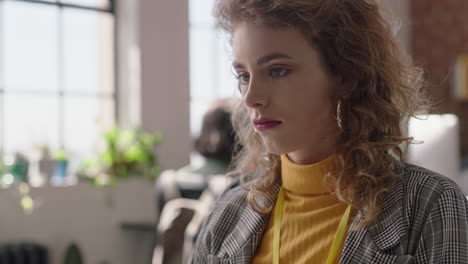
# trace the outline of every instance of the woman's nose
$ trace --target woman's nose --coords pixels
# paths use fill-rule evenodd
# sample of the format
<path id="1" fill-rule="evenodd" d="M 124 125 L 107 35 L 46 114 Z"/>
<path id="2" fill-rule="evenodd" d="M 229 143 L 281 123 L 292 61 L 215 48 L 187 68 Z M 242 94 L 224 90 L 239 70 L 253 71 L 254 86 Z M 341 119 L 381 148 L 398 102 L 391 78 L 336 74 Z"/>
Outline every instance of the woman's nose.
<path id="1" fill-rule="evenodd" d="M 253 108 L 257 108 L 266 106 L 268 102 L 268 95 L 264 86 L 259 80 L 255 80 L 253 77 L 250 81 L 248 88 L 246 92 L 243 97 L 244 102 L 248 107 Z"/>

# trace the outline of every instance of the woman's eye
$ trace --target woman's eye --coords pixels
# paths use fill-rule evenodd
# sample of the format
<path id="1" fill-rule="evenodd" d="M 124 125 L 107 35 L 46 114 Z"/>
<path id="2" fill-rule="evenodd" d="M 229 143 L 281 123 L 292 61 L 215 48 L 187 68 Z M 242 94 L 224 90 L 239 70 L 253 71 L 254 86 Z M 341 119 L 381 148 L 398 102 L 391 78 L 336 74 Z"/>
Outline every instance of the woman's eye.
<path id="1" fill-rule="evenodd" d="M 248 84 L 250 79 L 250 76 L 249 75 L 244 73 L 241 73 L 237 75 L 237 79 L 238 79 L 240 84 Z"/>
<path id="2" fill-rule="evenodd" d="M 271 74 L 271 76 L 275 78 L 279 78 L 284 76 L 289 73 L 290 70 L 286 68 L 282 67 L 275 67 L 270 70 Z"/>

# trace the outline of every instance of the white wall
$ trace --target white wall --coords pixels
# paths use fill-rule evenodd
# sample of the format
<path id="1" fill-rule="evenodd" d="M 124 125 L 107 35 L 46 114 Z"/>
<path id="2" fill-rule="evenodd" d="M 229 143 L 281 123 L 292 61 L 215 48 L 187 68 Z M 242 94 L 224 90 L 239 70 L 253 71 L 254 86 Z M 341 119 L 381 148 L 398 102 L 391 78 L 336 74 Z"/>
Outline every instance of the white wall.
<path id="1" fill-rule="evenodd" d="M 123 125 L 130 126 L 140 125 L 148 131 L 161 131 L 165 137 L 164 142 L 158 149 L 160 163 L 163 168 L 177 168 L 189 163 L 189 154 L 192 147 L 189 128 L 190 124 L 189 105 L 189 54 L 188 1 L 146 0 L 126 0 L 118 2 L 119 28 L 119 75 L 119 108 L 120 120 Z"/>
<path id="2" fill-rule="evenodd" d="M 140 92 L 141 88 L 140 59 L 139 34 L 138 28 L 139 24 L 138 18 L 139 12 L 138 13 L 139 4 L 137 0 L 116 1 L 116 18 L 117 28 L 116 32 L 117 38 L 117 85 L 118 95 L 117 99 L 119 123 L 126 127 L 132 127 L 141 125 L 141 113 Z"/>
<path id="3" fill-rule="evenodd" d="M 143 127 L 151 131 L 158 130 L 162 131 L 165 136 L 164 144 L 159 151 L 161 164 L 168 168 L 176 168 L 188 163 L 191 149 L 190 139 L 189 104 L 189 61 L 188 2 L 184 0 L 171 1 L 163 0 L 140 0 L 139 19 L 140 24 L 139 35 L 141 54 L 141 119 Z"/>

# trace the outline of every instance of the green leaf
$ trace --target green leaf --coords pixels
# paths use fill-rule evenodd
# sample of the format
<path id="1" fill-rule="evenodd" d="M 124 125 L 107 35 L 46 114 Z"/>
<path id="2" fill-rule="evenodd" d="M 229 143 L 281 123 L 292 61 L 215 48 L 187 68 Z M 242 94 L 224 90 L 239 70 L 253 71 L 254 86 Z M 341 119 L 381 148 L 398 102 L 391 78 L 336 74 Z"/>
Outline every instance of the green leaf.
<path id="1" fill-rule="evenodd" d="M 150 179 L 155 179 L 159 174 L 159 170 L 155 153 L 155 147 L 162 142 L 163 138 L 160 133 L 148 133 L 141 129 L 132 129 L 124 130 L 115 128 L 105 132 L 103 137 L 105 144 L 104 148 L 97 152 L 95 157 L 87 160 L 82 165 L 87 176 L 91 178 L 92 182 L 97 186 L 107 186 L 112 184 L 116 184 L 119 178 L 135 177 L 144 177 Z"/>
<path id="2" fill-rule="evenodd" d="M 68 160 L 68 156 L 65 150 L 64 149 L 61 149 L 57 150 L 53 156 L 54 159 L 58 161 L 64 161 Z"/>
<path id="3" fill-rule="evenodd" d="M 119 129 L 118 128 L 114 128 L 104 133 L 104 139 L 108 142 L 116 142 L 118 137 L 119 131 Z"/>

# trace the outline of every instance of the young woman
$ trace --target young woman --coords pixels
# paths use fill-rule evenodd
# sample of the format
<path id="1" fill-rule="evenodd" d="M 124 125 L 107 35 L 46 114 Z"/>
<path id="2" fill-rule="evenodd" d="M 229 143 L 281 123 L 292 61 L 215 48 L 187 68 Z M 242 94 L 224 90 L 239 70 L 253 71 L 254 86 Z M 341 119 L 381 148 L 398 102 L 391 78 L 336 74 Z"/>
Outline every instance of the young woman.
<path id="1" fill-rule="evenodd" d="M 425 110 L 427 101 L 422 88 L 421 70 L 403 62 L 388 25 L 383 19 L 374 0 L 218 0 L 215 13 L 219 23 L 232 37 L 233 66 L 237 74 L 243 102 L 234 118 L 234 123 L 244 149 L 237 158 L 235 172 L 241 178 L 220 197 L 198 236 L 191 263 L 468 263 L 468 204 L 464 195 L 454 182 L 434 172 L 404 162 L 401 144 L 410 142 L 411 138 L 405 137 L 402 126 L 407 117 Z"/>

